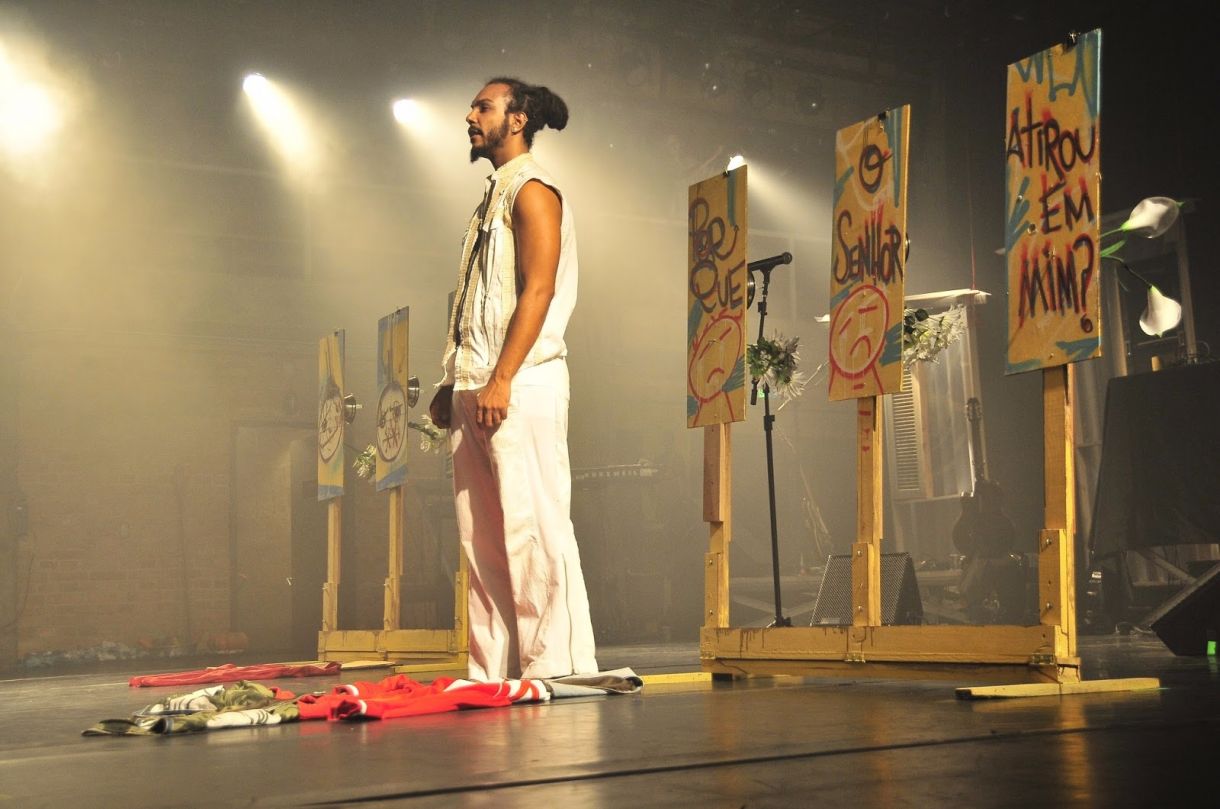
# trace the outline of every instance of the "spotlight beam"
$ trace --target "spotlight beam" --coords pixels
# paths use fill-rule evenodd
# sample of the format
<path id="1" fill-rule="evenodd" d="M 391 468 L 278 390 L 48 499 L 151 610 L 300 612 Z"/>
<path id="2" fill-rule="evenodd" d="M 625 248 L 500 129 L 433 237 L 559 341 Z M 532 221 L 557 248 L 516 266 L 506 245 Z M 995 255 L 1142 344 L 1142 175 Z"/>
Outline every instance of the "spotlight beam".
<path id="1" fill-rule="evenodd" d="M 282 157 L 296 170 L 310 170 L 318 158 L 316 137 L 294 100 L 280 85 L 259 73 L 251 73 L 244 76 L 242 88 L 256 119 Z"/>

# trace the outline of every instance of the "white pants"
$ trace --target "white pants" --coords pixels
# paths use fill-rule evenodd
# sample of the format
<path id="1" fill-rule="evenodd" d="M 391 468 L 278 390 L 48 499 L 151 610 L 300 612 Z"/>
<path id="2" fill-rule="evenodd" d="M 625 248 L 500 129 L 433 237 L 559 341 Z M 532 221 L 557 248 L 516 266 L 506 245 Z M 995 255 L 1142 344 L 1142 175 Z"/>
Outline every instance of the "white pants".
<path id="1" fill-rule="evenodd" d="M 494 430 L 476 423 L 476 391 L 456 391 L 453 398 L 451 443 L 457 520 L 461 543 L 469 565 L 469 679 L 482 681 L 511 678 L 547 678 L 598 671 L 588 600 L 570 513 L 571 480 L 567 444 L 568 385 L 566 367 L 558 384 L 514 384 L 507 418 Z"/>

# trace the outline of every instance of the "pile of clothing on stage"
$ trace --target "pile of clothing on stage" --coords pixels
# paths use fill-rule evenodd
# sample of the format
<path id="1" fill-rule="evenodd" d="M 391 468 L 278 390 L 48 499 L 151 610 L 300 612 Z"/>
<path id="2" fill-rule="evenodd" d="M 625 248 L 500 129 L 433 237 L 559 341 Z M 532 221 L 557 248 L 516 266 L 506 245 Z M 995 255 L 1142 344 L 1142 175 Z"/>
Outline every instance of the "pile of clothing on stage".
<path id="1" fill-rule="evenodd" d="M 640 691 L 644 682 L 629 668 L 553 679 L 532 679 L 479 682 L 442 676 L 425 685 L 404 675 L 393 675 L 376 682 L 361 681 L 335 685 L 327 690 L 298 695 L 288 690 L 243 679 L 212 684 L 187 693 L 170 696 L 142 708 L 128 718 L 102 720 L 84 731 L 82 735 L 163 735 L 316 720 L 339 721 L 379 720 L 438 713 L 462 709 L 502 707 L 524 703 L 540 703 L 567 697 L 627 694 Z M 219 667 L 208 671 L 163 677 L 202 682 L 204 677 L 230 678 L 239 668 Z M 149 685 L 141 678 L 133 678 L 132 685 Z"/>

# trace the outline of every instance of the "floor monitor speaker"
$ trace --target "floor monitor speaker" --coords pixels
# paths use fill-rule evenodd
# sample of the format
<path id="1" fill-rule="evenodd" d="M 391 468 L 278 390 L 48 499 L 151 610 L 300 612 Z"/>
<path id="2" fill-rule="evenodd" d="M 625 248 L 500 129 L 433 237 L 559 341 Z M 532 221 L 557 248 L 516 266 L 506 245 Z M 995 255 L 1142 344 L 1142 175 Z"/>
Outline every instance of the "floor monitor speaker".
<path id="1" fill-rule="evenodd" d="M 894 552 L 881 554 L 882 625 L 917 625 L 923 622 L 922 603 L 910 554 Z M 810 625 L 852 625 L 851 591 L 852 587 L 851 555 L 845 554 L 828 557 Z"/>
<path id="2" fill-rule="evenodd" d="M 1195 581 L 1155 610 L 1144 621 L 1174 654 L 1182 656 L 1203 655 L 1208 653 L 1209 640 L 1213 644 L 1220 639 L 1220 563 L 1216 563 Z"/>

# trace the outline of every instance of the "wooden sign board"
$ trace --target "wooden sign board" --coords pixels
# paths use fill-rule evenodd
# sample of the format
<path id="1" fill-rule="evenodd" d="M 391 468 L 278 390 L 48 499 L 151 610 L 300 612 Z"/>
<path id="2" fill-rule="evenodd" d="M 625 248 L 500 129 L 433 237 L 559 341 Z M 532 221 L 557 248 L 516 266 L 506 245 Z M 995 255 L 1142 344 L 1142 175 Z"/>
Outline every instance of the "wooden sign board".
<path id="1" fill-rule="evenodd" d="M 346 422 L 344 416 L 343 392 L 344 388 L 344 330 L 339 330 L 321 340 L 319 346 L 318 444 L 318 499 L 322 501 L 341 496 L 344 492 L 344 442 Z"/>
<path id="2" fill-rule="evenodd" d="M 404 307 L 378 321 L 378 339 L 379 353 L 377 369 L 377 379 L 379 392 L 376 417 L 376 456 L 375 489 L 381 491 L 405 484 L 407 475 L 408 389 L 408 354 L 409 308 Z"/>
<path id="3" fill-rule="evenodd" d="M 907 254 L 907 156 L 909 137 L 910 108 L 907 104 L 836 132 L 836 156 L 830 299 L 829 359 L 830 366 L 829 399 L 834 401 L 902 391 L 902 365 L 901 360 L 905 266 Z"/>
<path id="4" fill-rule="evenodd" d="M 1095 30 L 1078 37 L 1074 45 L 1059 45 L 1008 66 L 1007 80 L 1005 245 L 1009 296 L 1007 374 L 1063 365 L 1101 355 L 1101 325 L 1098 275 L 1100 264 L 1100 92 L 1101 30 Z"/>
<path id="5" fill-rule="evenodd" d="M 743 166 L 729 172 L 722 173 L 690 186 L 688 196 L 688 354 L 687 411 L 688 427 L 700 427 L 742 421 L 745 417 L 745 361 L 748 278 L 747 263 L 747 167 Z"/>

